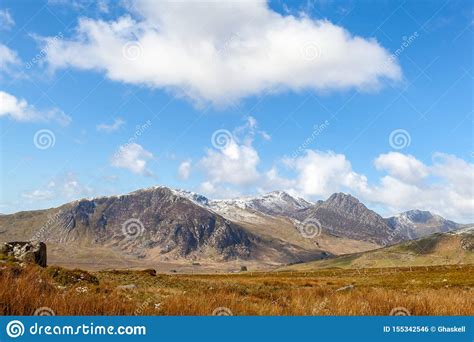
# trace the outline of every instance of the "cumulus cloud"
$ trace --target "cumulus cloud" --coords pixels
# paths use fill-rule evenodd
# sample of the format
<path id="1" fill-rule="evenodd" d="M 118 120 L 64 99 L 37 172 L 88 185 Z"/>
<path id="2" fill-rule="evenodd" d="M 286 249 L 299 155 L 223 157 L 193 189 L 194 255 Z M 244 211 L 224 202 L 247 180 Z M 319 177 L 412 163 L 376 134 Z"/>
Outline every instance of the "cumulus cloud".
<path id="1" fill-rule="evenodd" d="M 15 22 L 9 10 L 7 9 L 3 9 L 1 10 L 0 11 L 0 29 L 6 30 L 10 30 L 15 24 Z"/>
<path id="2" fill-rule="evenodd" d="M 75 174 L 70 172 L 66 174 L 56 177 L 48 182 L 48 183 L 45 187 L 22 193 L 23 198 L 30 202 L 43 201 L 55 199 L 56 200 L 67 201 L 77 199 L 81 197 L 85 197 L 90 196 L 92 192 L 92 188 L 87 185 L 82 184 Z"/>
<path id="3" fill-rule="evenodd" d="M 264 177 L 257 168 L 260 161 L 260 157 L 256 149 L 253 145 L 255 139 L 258 138 L 265 140 L 269 140 L 269 135 L 258 128 L 258 122 L 253 116 L 247 116 L 243 124 L 237 127 L 231 132 L 227 130 L 223 129 L 215 131 L 211 139 L 215 148 L 207 150 L 205 156 L 201 158 L 197 164 L 206 173 L 206 181 L 201 184 L 201 188 L 202 192 L 223 197 L 240 194 L 238 187 L 250 187 L 259 184 L 260 187 L 265 188 L 266 184 Z M 219 138 L 223 138 L 221 142 Z"/>
<path id="4" fill-rule="evenodd" d="M 251 144 L 245 145 L 239 144 L 233 139 L 228 145 L 220 150 L 215 150 L 209 149 L 206 156 L 201 159 L 200 164 L 207 174 L 213 184 L 226 183 L 241 186 L 247 186 L 253 184 L 259 177 L 259 173 L 256 168 L 260 160 L 258 153 Z"/>
<path id="5" fill-rule="evenodd" d="M 120 118 L 116 118 L 113 123 L 109 124 L 103 123 L 97 125 L 96 127 L 97 131 L 102 132 L 109 133 L 114 132 L 120 129 L 125 123 L 125 121 L 124 120 Z"/>
<path id="6" fill-rule="evenodd" d="M 380 155 L 375 161 L 374 164 L 377 169 L 387 171 L 391 175 L 408 183 L 416 183 L 429 175 L 429 171 L 427 167 L 413 156 L 404 154 L 397 152 L 391 152 L 389 153 Z"/>
<path id="7" fill-rule="evenodd" d="M 181 163 L 178 168 L 178 174 L 179 178 L 183 180 L 187 180 L 189 178 L 191 170 L 191 162 L 190 160 L 186 160 Z"/>
<path id="8" fill-rule="evenodd" d="M 154 158 L 153 154 L 145 149 L 140 145 L 136 143 L 131 143 L 120 146 L 117 152 L 113 156 L 111 160 L 111 165 L 115 167 L 120 168 L 126 169 L 132 172 L 132 173 L 147 176 L 153 176 L 152 172 L 147 169 L 147 161 Z"/>
<path id="9" fill-rule="evenodd" d="M 295 187 L 294 191 L 298 192 L 306 196 L 315 196 L 326 197 L 335 192 L 348 189 L 353 191 L 355 190 L 359 191 L 367 188 L 367 178 L 353 171 L 351 164 L 344 155 L 335 153 L 330 151 L 328 152 L 307 150 L 305 154 L 297 158 L 285 160 L 285 164 L 296 172 Z"/>
<path id="10" fill-rule="evenodd" d="M 401 71 L 399 65 L 375 39 L 355 36 L 345 29 L 326 20 L 314 20 L 306 16 L 282 15 L 272 10 L 266 1 L 191 2 L 139 0 L 127 3 L 128 13 L 111 21 L 87 18 L 80 19 L 75 36 L 48 45 L 49 37 L 41 41 L 49 46 L 47 58 L 51 68 L 63 68 L 72 67 L 103 72 L 112 80 L 170 90 L 179 96 L 185 96 L 199 102 L 210 102 L 220 105 L 225 105 L 239 99 L 265 92 L 313 90 L 323 91 L 353 88 L 363 91 L 377 89 L 385 79 L 391 81 L 401 79 Z"/>
<path id="11" fill-rule="evenodd" d="M 3 91 L 0 91 L 0 117 L 8 117 L 14 120 L 22 122 L 40 122 L 55 121 L 63 126 L 68 125 L 71 121 L 71 117 L 67 116 L 64 112 L 57 108 L 39 111 L 32 105 L 28 104 L 25 99 L 19 99 L 12 95 Z"/>

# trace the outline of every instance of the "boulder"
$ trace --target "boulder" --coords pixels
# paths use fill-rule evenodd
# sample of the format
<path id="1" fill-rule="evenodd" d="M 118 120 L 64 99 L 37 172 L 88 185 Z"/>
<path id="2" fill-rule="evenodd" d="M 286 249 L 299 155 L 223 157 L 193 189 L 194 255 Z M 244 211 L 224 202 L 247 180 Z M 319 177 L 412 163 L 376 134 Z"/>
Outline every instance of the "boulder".
<path id="1" fill-rule="evenodd" d="M 35 241 L 31 241 L 29 242 L 14 242 L 0 243 L 0 255 L 7 257 L 10 257 L 20 262 L 33 263 L 37 264 L 42 267 L 47 267 L 47 255 L 46 246 L 43 242 Z"/>

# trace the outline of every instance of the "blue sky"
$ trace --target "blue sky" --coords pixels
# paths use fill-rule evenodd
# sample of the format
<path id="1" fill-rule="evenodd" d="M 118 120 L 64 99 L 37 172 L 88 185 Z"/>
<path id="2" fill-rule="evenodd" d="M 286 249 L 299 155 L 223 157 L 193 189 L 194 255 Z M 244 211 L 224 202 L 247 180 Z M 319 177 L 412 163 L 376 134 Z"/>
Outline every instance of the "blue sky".
<path id="1" fill-rule="evenodd" d="M 146 0 L 117 2 L 3 0 L 0 6 L 0 67 L 1 187 L 0 212 L 6 213 L 55 206 L 78 198 L 125 193 L 139 188 L 162 185 L 201 192 L 212 198 L 252 195 L 279 189 L 313 200 L 324 199 L 337 190 L 351 193 L 384 216 L 413 208 L 426 209 L 463 222 L 474 220 L 472 61 L 473 7 L 469 1 L 389 1 L 235 2 L 228 6 L 202 2 L 154 3 Z"/>

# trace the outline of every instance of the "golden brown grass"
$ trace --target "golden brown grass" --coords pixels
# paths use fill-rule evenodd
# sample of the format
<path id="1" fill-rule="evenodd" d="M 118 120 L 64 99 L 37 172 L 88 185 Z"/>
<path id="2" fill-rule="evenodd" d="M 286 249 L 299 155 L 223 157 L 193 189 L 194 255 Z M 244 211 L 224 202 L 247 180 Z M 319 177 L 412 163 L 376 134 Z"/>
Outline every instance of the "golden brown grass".
<path id="1" fill-rule="evenodd" d="M 389 268 L 354 270 L 326 269 L 313 272 L 280 272 L 209 275 L 155 275 L 149 271 L 104 271 L 91 274 L 83 271 L 51 270 L 30 266 L 24 269 L 12 265 L 0 271 L 0 314 L 15 315 L 32 314 L 38 307 L 50 307 L 57 315 L 211 315 L 216 308 L 226 307 L 235 315 L 388 315 L 393 308 L 404 307 L 413 315 L 474 315 L 473 289 L 474 283 L 474 265 L 407 268 Z M 132 284 L 131 289 L 121 289 L 116 286 Z"/>

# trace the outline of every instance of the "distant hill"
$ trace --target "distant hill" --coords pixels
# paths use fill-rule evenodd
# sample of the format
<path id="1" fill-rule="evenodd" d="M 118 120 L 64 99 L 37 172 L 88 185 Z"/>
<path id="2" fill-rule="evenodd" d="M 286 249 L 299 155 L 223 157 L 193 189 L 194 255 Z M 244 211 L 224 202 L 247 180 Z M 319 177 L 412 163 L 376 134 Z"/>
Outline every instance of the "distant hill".
<path id="1" fill-rule="evenodd" d="M 398 231 L 402 235 L 409 239 L 414 239 L 437 232 L 445 232 L 458 229 L 467 226 L 467 225 L 460 224 L 446 219 L 438 215 L 433 214 L 429 211 L 411 210 L 386 219 L 387 224 L 395 231 Z"/>
<path id="2" fill-rule="evenodd" d="M 357 253 L 340 256 L 330 259 L 312 262 L 290 266 L 289 269 L 306 270 L 335 267 L 344 268 L 390 267 L 417 266 L 443 265 L 462 264 L 474 264 L 474 227 L 468 227 L 444 233 L 437 233 L 415 240 L 403 242 L 396 245 L 362 253 Z"/>

